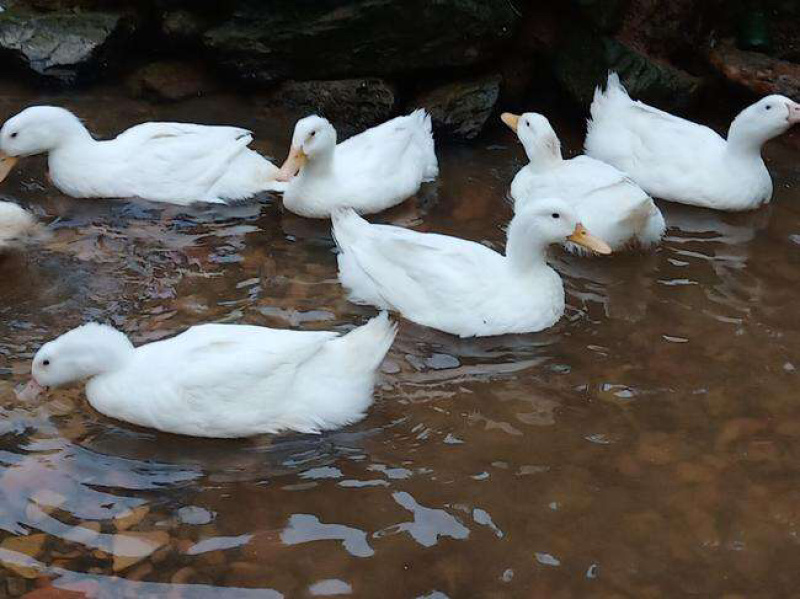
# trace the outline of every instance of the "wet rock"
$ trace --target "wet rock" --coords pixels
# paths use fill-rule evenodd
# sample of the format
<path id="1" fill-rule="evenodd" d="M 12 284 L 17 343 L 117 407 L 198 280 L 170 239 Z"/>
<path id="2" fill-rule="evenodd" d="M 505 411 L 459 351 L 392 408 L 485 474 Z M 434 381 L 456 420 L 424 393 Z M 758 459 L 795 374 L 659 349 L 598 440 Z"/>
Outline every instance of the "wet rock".
<path id="1" fill-rule="evenodd" d="M 151 532 L 129 532 L 115 535 L 112 542 L 113 562 L 113 572 L 120 572 L 140 562 L 162 547 L 169 543 L 169 535 L 162 531 L 153 531 Z"/>
<path id="2" fill-rule="evenodd" d="M 710 52 L 709 59 L 713 67 L 726 78 L 732 82 L 760 96 L 772 94 L 781 94 L 800 101 L 800 64 L 782 60 L 759 53 L 740 50 L 735 47 L 732 41 L 727 40 L 720 43 Z"/>
<path id="3" fill-rule="evenodd" d="M 661 60 L 667 60 L 677 64 L 692 60 L 698 53 L 698 49 L 706 47 L 712 28 L 719 25 L 720 19 L 719 10 L 725 8 L 725 0 L 627 0 L 620 27 L 615 36 L 629 46 L 643 53 Z"/>
<path id="4" fill-rule="evenodd" d="M 159 23 L 159 33 L 172 44 L 187 44 L 199 41 L 203 33 L 210 28 L 211 24 L 209 19 L 203 15 L 192 11 L 177 8 L 166 10 L 160 14 Z"/>
<path id="5" fill-rule="evenodd" d="M 204 44 L 218 62 L 244 80 L 263 84 L 292 77 L 303 80 L 310 79 L 355 77 L 367 75 L 383 76 L 412 71 L 466 66 L 488 61 L 512 38 L 520 16 L 511 3 L 474 0 L 456 0 L 395 2 L 391 0 L 326 0 L 300 3 L 289 0 L 277 1 L 268 11 L 258 0 L 239 0 L 234 5 L 231 18 L 204 34 Z"/>
<path id="6" fill-rule="evenodd" d="M 393 115 L 396 99 L 396 91 L 393 85 L 381 79 L 372 78 L 319 81 L 288 81 L 279 86 L 276 91 L 270 94 L 268 102 L 282 106 L 296 113 L 298 118 L 316 113 L 330 120 L 342 136 L 348 136 L 388 120 Z"/>
<path id="7" fill-rule="evenodd" d="M 20 557 L 35 558 L 40 554 L 46 538 L 46 534 L 31 534 L 33 535 L 8 537 L 4 540 L 0 546 L 4 550 L 22 555 Z M 40 570 L 36 562 L 23 559 L 7 559 L 4 555 L 0 560 L 0 562 L 4 567 L 13 571 L 20 576 L 31 579 L 38 576 Z"/>
<path id="8" fill-rule="evenodd" d="M 495 107 L 499 94 L 501 77 L 495 73 L 485 77 L 445 84 L 423 92 L 412 101 L 413 106 L 426 108 L 431 115 L 434 128 L 438 131 L 458 138 L 473 139 L 479 135 Z"/>
<path id="9" fill-rule="evenodd" d="M 64 84 L 71 84 L 96 78 L 122 49 L 121 43 L 130 38 L 135 28 L 134 19 L 121 13 L 88 11 L 74 12 L 63 11 L 40 14 L 13 9 L 0 14 L 0 56 L 21 66 L 47 80 Z"/>
<path id="10" fill-rule="evenodd" d="M 613 33 L 619 28 L 622 23 L 626 8 L 629 3 L 627 0 L 581 0 L 578 4 L 579 11 L 584 18 L 591 23 L 601 31 L 609 33 Z"/>
<path id="11" fill-rule="evenodd" d="M 570 34 L 569 38 L 559 51 L 555 63 L 556 76 L 564 90 L 578 103 L 587 108 L 590 104 L 596 87 L 605 83 L 609 71 L 617 71 L 632 97 L 668 110 L 684 108 L 692 103 L 700 90 L 700 79 L 665 62 L 651 57 L 616 39 L 597 36 L 578 28 Z"/>
<path id="12" fill-rule="evenodd" d="M 207 70 L 200 64 L 182 61 L 162 61 L 146 65 L 138 69 L 127 78 L 126 85 L 132 95 L 158 101 L 178 101 L 202 95 L 214 90 L 217 86 L 215 80 Z"/>
<path id="13" fill-rule="evenodd" d="M 147 515 L 150 509 L 147 505 L 143 505 L 130 509 L 114 518 L 114 522 L 115 526 L 118 531 L 123 531 L 133 527 L 140 523 Z"/>
<path id="14" fill-rule="evenodd" d="M 212 512 L 202 507 L 196 506 L 184 506 L 179 509 L 177 513 L 178 517 L 183 524 L 196 525 L 201 525 L 208 524 L 213 521 L 215 514 Z"/>

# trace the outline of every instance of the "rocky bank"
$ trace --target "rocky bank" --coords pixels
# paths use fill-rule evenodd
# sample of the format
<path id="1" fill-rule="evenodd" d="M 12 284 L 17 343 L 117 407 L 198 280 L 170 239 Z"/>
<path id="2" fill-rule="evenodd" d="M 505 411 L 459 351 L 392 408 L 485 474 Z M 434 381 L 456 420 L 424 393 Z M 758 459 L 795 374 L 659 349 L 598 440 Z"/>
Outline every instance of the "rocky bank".
<path id="1" fill-rule="evenodd" d="M 438 132 L 464 140 L 478 136 L 490 116 L 503 107 L 536 109 L 546 99 L 566 100 L 585 112 L 595 87 L 610 69 L 618 71 L 634 96 L 670 110 L 687 110 L 704 91 L 727 86 L 755 94 L 777 92 L 800 98 L 799 5 L 781 0 L 573 0 L 563 2 L 524 0 L 314 0 L 237 0 L 221 4 L 204 0 L 10 0 L 0 15 L 0 77 L 26 77 L 39 86 L 83 86 L 114 79 L 124 80 L 132 94 L 160 101 L 175 101 L 224 89 L 258 91 L 267 103 L 298 113 L 321 112 L 349 134 L 421 105 L 431 111 Z"/>

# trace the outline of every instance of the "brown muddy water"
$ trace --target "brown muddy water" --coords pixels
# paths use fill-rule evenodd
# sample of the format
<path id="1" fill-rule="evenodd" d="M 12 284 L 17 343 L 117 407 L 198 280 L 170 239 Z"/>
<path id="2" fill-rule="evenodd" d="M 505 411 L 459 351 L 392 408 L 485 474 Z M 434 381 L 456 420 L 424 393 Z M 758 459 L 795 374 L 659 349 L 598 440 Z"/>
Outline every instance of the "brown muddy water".
<path id="1" fill-rule="evenodd" d="M 241 206 L 185 209 L 138 202 L 71 200 L 46 184 L 43 159 L 31 159 L 0 188 L 0 194 L 32 208 L 53 230 L 48 244 L 0 259 L 0 596 L 19 596 L 41 587 L 36 597 L 303 597 L 314 596 L 453 597 L 796 597 L 800 548 L 800 323 L 796 309 L 800 277 L 800 167 L 797 137 L 772 142 L 766 151 L 777 186 L 773 205 L 751 214 L 728 215 L 662 204 L 671 228 L 662 247 L 653 253 L 584 260 L 555 252 L 555 263 L 565 279 L 569 304 L 565 319 L 545 333 L 463 341 L 403 321 L 368 417 L 356 426 L 317 437 L 292 434 L 241 441 L 209 441 L 159 434 L 105 418 L 90 409 L 80 388 L 59 391 L 33 404 L 19 403 L 12 390 L 26 379 L 31 356 L 43 342 L 89 319 L 112 323 L 141 343 L 169 336 L 199 322 L 220 321 L 306 329 L 348 330 L 375 312 L 349 304 L 337 282 L 333 246 L 326 226 L 283 213 L 274 197 Z M 523 154 L 510 133 L 498 127 L 487 139 L 468 145 L 441 145 L 441 180 L 380 220 L 471 238 L 501 249 L 509 210 L 503 197 Z M 73 107 L 99 135 L 109 135 L 139 121 L 162 119 L 239 124 L 257 131 L 257 148 L 281 161 L 289 139 L 287 123 L 276 122 L 252 99 L 219 97 L 162 107 L 133 102 L 110 92 L 44 98 L 13 89 L 0 99 L 1 119 L 30 104 L 46 101 Z M 582 131 L 574 125 L 566 145 L 574 151 Z"/>

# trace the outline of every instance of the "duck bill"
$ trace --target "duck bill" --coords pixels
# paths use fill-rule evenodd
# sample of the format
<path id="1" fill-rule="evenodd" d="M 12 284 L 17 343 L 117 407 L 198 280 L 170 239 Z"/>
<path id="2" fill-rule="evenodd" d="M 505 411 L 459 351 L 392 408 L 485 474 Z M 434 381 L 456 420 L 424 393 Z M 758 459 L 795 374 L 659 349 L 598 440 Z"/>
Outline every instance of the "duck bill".
<path id="1" fill-rule="evenodd" d="M 787 118 L 787 120 L 791 126 L 792 125 L 800 123 L 800 103 L 790 102 L 788 107 L 789 111 Z"/>
<path id="2" fill-rule="evenodd" d="M 308 159 L 301 146 L 293 146 L 288 157 L 281 167 L 276 176 L 276 180 L 282 182 L 288 182 L 295 176 L 306 163 Z"/>
<path id="3" fill-rule="evenodd" d="M 9 174 L 15 165 L 19 161 L 18 157 L 9 155 L 4 152 L 0 151 L 0 182 L 6 179 Z"/>
<path id="4" fill-rule="evenodd" d="M 16 392 L 17 398 L 22 401 L 31 401 L 36 399 L 45 392 L 46 392 L 47 388 L 41 385 L 32 377 L 22 390 Z"/>
<path id="5" fill-rule="evenodd" d="M 518 129 L 518 123 L 521 116 L 506 112 L 501 115 L 501 119 L 503 123 L 507 125 L 510 129 L 516 133 Z"/>
<path id="6" fill-rule="evenodd" d="M 606 242 L 599 238 L 592 236 L 583 225 L 579 223 L 572 234 L 567 239 L 567 240 L 599 254 L 607 255 L 612 253 L 612 249 Z"/>

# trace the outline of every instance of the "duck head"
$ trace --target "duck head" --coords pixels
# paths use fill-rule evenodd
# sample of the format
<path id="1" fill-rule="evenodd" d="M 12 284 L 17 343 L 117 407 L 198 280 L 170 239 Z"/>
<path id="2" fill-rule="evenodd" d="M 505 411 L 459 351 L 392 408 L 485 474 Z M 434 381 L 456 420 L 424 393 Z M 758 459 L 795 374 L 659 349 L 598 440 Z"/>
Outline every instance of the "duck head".
<path id="1" fill-rule="evenodd" d="M 49 106 L 35 106 L 26 109 L 6 121 L 0 129 L 0 181 L 5 179 L 19 158 L 47 152 L 55 149 L 65 141 L 75 137 L 90 138 L 89 133 L 77 117 L 67 110 L 59 107 Z"/>
<path id="2" fill-rule="evenodd" d="M 526 205 L 515 214 L 508 228 L 507 255 L 512 261 L 524 267 L 530 264 L 539 255 L 543 255 L 549 245 L 562 244 L 567 240 L 598 254 L 609 254 L 613 251 L 606 242 L 591 235 L 579 221 L 575 212 L 567 203 L 559 199 L 541 199 Z"/>
<path id="3" fill-rule="evenodd" d="M 286 182 L 292 179 L 303 167 L 306 163 L 322 160 L 333 155 L 337 140 L 336 131 L 329 121 L 317 115 L 313 115 L 299 120 L 295 127 L 289 154 L 276 177 L 278 181 Z"/>
<path id="4" fill-rule="evenodd" d="M 35 355 L 32 364 L 32 379 L 20 395 L 27 399 L 32 398 L 42 391 L 50 387 L 58 387 L 112 371 L 121 366 L 134 350 L 132 343 L 123 333 L 109 326 L 95 323 L 90 323 L 72 330 L 43 345 Z"/>
<path id="5" fill-rule="evenodd" d="M 519 116 L 509 113 L 502 113 L 501 120 L 515 132 L 520 140 L 531 163 L 534 167 L 545 166 L 562 160 L 560 141 L 546 117 L 537 113 L 525 113 Z"/>
<path id="6" fill-rule="evenodd" d="M 763 143 L 784 133 L 795 124 L 800 123 L 800 105 L 783 95 L 770 95 L 749 106 L 736 117 L 730 127 L 728 139 L 731 143 L 760 148 Z"/>

